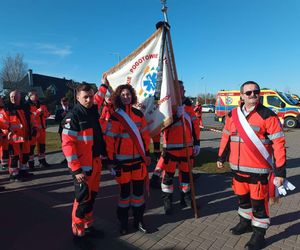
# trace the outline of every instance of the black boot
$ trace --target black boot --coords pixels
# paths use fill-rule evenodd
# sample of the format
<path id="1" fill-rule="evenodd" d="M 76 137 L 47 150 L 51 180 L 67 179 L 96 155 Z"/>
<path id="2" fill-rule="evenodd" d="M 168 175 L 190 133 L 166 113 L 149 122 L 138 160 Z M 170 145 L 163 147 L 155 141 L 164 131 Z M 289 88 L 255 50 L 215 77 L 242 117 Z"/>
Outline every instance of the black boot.
<path id="1" fill-rule="evenodd" d="M 145 204 L 144 204 L 140 207 L 132 207 L 133 211 L 134 221 L 134 228 L 138 231 L 145 234 L 148 233 L 148 232 L 143 221 L 143 217 L 145 209 Z"/>
<path id="2" fill-rule="evenodd" d="M 28 164 L 30 171 L 33 171 L 35 167 L 34 165 L 34 161 L 33 160 L 31 161 L 32 160 L 28 161 Z"/>
<path id="3" fill-rule="evenodd" d="M 163 192 L 162 196 L 164 207 L 165 213 L 166 215 L 170 215 L 172 212 L 172 202 L 173 198 L 172 197 L 172 193 L 167 193 Z"/>
<path id="4" fill-rule="evenodd" d="M 266 229 L 255 227 L 253 225 L 253 233 L 250 240 L 246 243 L 245 248 L 249 250 L 258 250 L 263 248 L 265 243 L 265 238 L 264 238 L 266 231 Z"/>
<path id="5" fill-rule="evenodd" d="M 9 178 L 10 182 L 21 182 L 22 180 L 22 179 L 19 174 L 15 175 L 10 175 Z"/>
<path id="6" fill-rule="evenodd" d="M 240 218 L 240 222 L 234 227 L 230 229 L 231 233 L 234 235 L 240 235 L 248 232 L 252 232 L 252 229 L 251 220 L 249 220 L 241 216 L 239 216 Z"/>
<path id="7" fill-rule="evenodd" d="M 85 229 L 85 234 L 87 237 L 96 238 L 103 238 L 105 235 L 103 231 L 95 228 L 92 226 L 90 227 Z"/>
<path id="8" fill-rule="evenodd" d="M 182 192 L 181 193 L 181 198 L 180 203 L 183 207 L 184 206 L 192 208 L 192 204 L 191 193 L 190 191 L 186 193 Z"/>
<path id="9" fill-rule="evenodd" d="M 85 250 L 91 250 L 95 249 L 95 247 L 93 243 L 86 237 L 88 236 L 81 236 L 83 237 L 75 236 L 73 238 L 73 242 L 75 246 L 76 246 L 80 249 Z"/>
<path id="10" fill-rule="evenodd" d="M 161 180 L 160 176 L 159 176 L 155 174 L 153 174 L 150 180 L 150 186 L 153 188 L 157 189 L 161 189 Z"/>
<path id="11" fill-rule="evenodd" d="M 41 159 L 39 161 L 40 164 L 38 165 L 42 168 L 46 168 L 50 167 L 50 164 L 47 163 L 45 158 Z"/>
<path id="12" fill-rule="evenodd" d="M 129 208 L 124 208 L 118 207 L 117 210 L 117 216 L 120 222 L 120 234 L 123 235 L 127 234 L 128 232 L 128 212 Z"/>
<path id="13" fill-rule="evenodd" d="M 29 173 L 28 170 L 20 170 L 19 173 L 19 177 L 22 178 L 29 178 L 33 176 L 34 174 L 33 173 Z"/>
<path id="14" fill-rule="evenodd" d="M 0 164 L 2 165 L 2 170 L 4 171 L 8 170 L 8 165 L 9 164 L 5 163 Z"/>

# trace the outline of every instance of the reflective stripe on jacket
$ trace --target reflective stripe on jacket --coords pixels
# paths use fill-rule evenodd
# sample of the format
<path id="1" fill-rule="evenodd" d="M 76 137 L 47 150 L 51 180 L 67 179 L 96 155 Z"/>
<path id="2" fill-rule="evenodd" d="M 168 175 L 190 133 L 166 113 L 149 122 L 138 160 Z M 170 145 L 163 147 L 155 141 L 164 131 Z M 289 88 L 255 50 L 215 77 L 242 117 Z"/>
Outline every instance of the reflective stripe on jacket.
<path id="1" fill-rule="evenodd" d="M 94 129 L 93 121 L 98 121 L 96 116 L 93 120 L 88 119 L 90 114 L 84 113 L 84 108 L 78 102 L 74 107 L 65 117 L 62 123 L 63 124 L 62 137 L 62 149 L 65 156 L 68 162 L 68 166 L 74 174 L 79 173 L 83 171 L 90 171 L 93 166 L 93 145 L 99 145 L 94 142 Z M 100 132 L 98 140 L 100 141 L 100 146 L 105 148 L 105 144 L 102 136 L 102 132 Z M 95 104 L 90 110 L 92 114 L 97 116 L 97 107 Z M 101 131 L 100 123 L 99 125 L 99 130 Z"/>
<path id="2" fill-rule="evenodd" d="M 174 116 L 174 120 L 175 120 L 172 125 L 163 130 L 163 148 L 166 149 L 181 149 L 185 147 L 185 145 L 200 145 L 200 134 L 199 121 L 196 117 L 195 113 L 192 106 L 190 105 L 185 105 L 184 108 L 185 111 L 190 117 L 192 128 L 187 120 L 188 119 L 184 119 L 186 128 L 186 144 L 184 144 L 184 129 L 183 125 L 182 118 L 178 118 L 177 116 Z"/>
<path id="3" fill-rule="evenodd" d="M 120 163 L 128 163 L 132 162 L 141 161 L 141 157 L 133 141 L 124 127 L 119 120 L 115 117 L 113 113 L 109 122 L 107 126 L 106 135 L 106 141 L 109 160 L 113 163 L 117 164 Z M 127 114 L 136 125 L 141 135 L 144 144 L 145 150 L 148 154 L 150 142 L 150 137 L 147 128 L 147 123 L 145 118 L 142 112 L 135 108 L 130 105 L 128 105 L 125 110 Z"/>
<path id="4" fill-rule="evenodd" d="M 274 155 L 275 175 L 284 177 L 285 175 L 286 149 L 285 151 L 285 138 L 279 119 L 275 113 L 261 104 L 258 104 L 256 107 L 246 118 L 252 128 L 258 137 L 263 143 L 270 155 Z M 225 162 L 229 154 L 229 160 L 232 170 L 250 173 L 256 173 L 261 174 L 268 173 L 271 167 L 265 162 L 260 162 L 243 141 L 239 134 L 235 125 L 232 119 L 231 112 L 227 115 L 219 150 L 219 160 Z"/>
<path id="5" fill-rule="evenodd" d="M 38 104 L 34 104 L 30 102 L 29 104 L 30 106 L 30 111 L 32 114 L 35 120 L 37 128 L 42 129 L 46 129 L 46 117 L 47 119 L 50 115 L 50 113 L 48 110 L 46 105 L 37 103 Z"/>

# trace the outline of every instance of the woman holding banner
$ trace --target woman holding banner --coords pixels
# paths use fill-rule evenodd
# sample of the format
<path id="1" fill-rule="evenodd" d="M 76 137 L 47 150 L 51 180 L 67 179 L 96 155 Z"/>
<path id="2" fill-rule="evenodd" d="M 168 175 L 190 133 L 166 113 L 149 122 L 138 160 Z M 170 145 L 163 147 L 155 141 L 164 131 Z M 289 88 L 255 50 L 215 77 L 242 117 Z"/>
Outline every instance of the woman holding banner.
<path id="1" fill-rule="evenodd" d="M 117 211 L 117 215 L 121 225 L 120 233 L 125 235 L 128 231 L 128 212 L 130 207 L 132 207 L 134 219 L 134 226 L 136 230 L 147 233 L 143 223 L 143 217 L 145 209 L 144 188 L 145 182 L 148 178 L 147 165 L 150 164 L 149 150 L 150 138 L 147 128 L 147 122 L 142 112 L 131 106 L 137 103 L 136 93 L 132 86 L 127 84 L 118 86 L 112 96 L 112 102 L 116 111 L 111 116 L 106 131 L 107 147 L 109 162 L 108 166 L 111 170 L 120 186 L 120 196 Z"/>

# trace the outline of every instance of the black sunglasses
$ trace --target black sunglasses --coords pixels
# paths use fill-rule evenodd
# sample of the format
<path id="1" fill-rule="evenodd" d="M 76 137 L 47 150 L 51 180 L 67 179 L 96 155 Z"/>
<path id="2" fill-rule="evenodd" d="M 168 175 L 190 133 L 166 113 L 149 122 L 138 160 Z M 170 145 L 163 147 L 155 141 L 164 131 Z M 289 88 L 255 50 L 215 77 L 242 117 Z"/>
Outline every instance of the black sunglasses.
<path id="1" fill-rule="evenodd" d="M 247 91 L 243 93 L 246 94 L 244 95 L 251 96 L 253 92 L 254 95 L 258 95 L 260 92 L 260 90 L 254 90 L 252 91 Z"/>

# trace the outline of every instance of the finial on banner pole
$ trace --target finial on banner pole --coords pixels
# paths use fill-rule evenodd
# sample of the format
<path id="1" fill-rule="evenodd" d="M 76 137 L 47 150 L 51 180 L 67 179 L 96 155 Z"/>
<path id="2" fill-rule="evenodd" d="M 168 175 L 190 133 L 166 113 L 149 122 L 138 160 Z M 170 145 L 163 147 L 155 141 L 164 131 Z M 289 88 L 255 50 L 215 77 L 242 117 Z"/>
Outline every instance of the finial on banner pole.
<path id="1" fill-rule="evenodd" d="M 162 10 L 164 17 L 164 21 L 168 23 L 167 11 L 168 7 L 166 5 L 166 0 L 161 0 L 162 5 L 163 5 L 161 10 Z"/>

